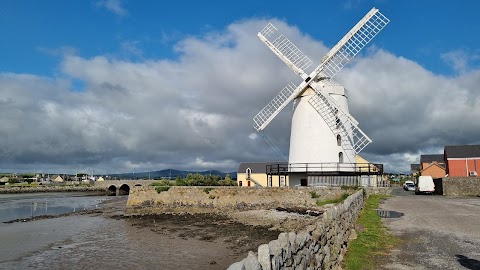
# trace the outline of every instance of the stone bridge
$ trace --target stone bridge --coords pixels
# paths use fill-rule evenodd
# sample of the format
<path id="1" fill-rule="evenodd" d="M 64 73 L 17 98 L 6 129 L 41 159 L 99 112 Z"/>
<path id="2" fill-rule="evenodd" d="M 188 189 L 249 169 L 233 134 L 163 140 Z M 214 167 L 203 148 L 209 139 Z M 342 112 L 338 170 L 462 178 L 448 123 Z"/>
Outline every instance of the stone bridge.
<path id="1" fill-rule="evenodd" d="M 152 183 L 160 181 L 158 180 L 107 180 L 103 181 L 98 181 L 94 182 L 96 187 L 104 188 L 108 196 L 113 196 L 128 195 L 131 189 L 141 187 L 148 187 Z"/>

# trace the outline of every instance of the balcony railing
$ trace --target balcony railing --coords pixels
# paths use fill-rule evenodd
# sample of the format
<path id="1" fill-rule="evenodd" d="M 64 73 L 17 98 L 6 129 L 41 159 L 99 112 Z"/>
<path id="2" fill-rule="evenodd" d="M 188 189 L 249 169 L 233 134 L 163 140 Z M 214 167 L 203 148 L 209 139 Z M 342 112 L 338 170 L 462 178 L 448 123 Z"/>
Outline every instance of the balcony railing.
<path id="1" fill-rule="evenodd" d="M 290 173 L 306 173 L 310 175 L 382 175 L 384 171 L 383 168 L 383 164 L 363 163 L 289 163 L 291 164 L 283 163 L 277 164 L 268 164 L 266 167 L 266 171 L 267 175 L 286 175 Z"/>

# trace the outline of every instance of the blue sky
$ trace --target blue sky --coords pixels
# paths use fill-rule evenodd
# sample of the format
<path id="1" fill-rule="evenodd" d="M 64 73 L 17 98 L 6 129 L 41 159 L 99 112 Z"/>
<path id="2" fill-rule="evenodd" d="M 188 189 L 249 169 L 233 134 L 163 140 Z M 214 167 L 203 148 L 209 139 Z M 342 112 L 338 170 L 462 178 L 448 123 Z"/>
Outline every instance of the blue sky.
<path id="1" fill-rule="evenodd" d="M 375 142 L 364 150 L 364 155 L 372 162 L 385 163 L 389 171 L 407 171 L 410 163 L 417 162 L 421 153 L 441 153 L 444 145 L 480 143 L 478 136 L 480 128 L 468 126 L 468 118 L 478 119 L 478 86 L 480 82 L 480 38 L 478 34 L 480 2 L 472 0 L 458 1 L 395 1 L 389 0 L 367 1 L 306 1 L 293 5 L 288 1 L 209 1 L 57 0 L 45 1 L 7 0 L 0 3 L 0 25 L 2 33 L 0 45 L 0 123 L 4 128 L 0 133 L 0 171 L 25 170 L 70 171 L 94 168 L 98 172 L 156 170 L 167 168 L 236 170 L 240 161 L 279 160 L 264 141 L 252 139 L 251 119 L 288 81 L 296 78 L 256 38 L 256 33 L 270 20 L 281 26 L 295 44 L 306 52 L 315 63 L 372 7 L 376 7 L 392 21 L 352 63 L 336 77 L 352 93 L 349 100 L 352 113 Z M 288 153 L 289 115 L 285 113 L 270 127 L 282 151 Z M 263 79 L 273 76 L 278 78 L 272 84 Z M 440 121 L 452 127 L 436 127 Z M 23 133 L 34 128 L 33 136 Z"/>
<path id="2" fill-rule="evenodd" d="M 480 17 L 476 15 L 480 7 L 479 1 L 469 0 L 455 2 L 443 0 L 417 1 L 410 0 L 402 1 L 305 1 L 300 5 L 291 5 L 291 1 L 211 1 L 207 3 L 199 1 L 66 1 L 59 0 L 42 1 L 15 0 L 2 2 L 0 21 L 3 31 L 3 41 L 0 45 L 1 60 L 0 71 L 51 75 L 55 74 L 59 59 L 54 53 L 62 49 L 71 49 L 85 57 L 108 54 L 115 57 L 136 60 L 147 58 L 161 59 L 175 57 L 175 53 L 172 46 L 181 39 L 187 36 L 199 36 L 211 31 L 220 31 L 233 22 L 253 18 L 278 18 L 298 28 L 303 32 L 332 46 L 373 6 L 378 8 L 394 23 L 375 40 L 376 45 L 383 47 L 394 53 L 415 61 L 434 72 L 449 75 L 456 71 L 441 57 L 445 53 L 460 50 L 468 54 L 479 54 L 480 37 L 477 33 Z M 477 59 L 470 64 L 478 66 Z"/>

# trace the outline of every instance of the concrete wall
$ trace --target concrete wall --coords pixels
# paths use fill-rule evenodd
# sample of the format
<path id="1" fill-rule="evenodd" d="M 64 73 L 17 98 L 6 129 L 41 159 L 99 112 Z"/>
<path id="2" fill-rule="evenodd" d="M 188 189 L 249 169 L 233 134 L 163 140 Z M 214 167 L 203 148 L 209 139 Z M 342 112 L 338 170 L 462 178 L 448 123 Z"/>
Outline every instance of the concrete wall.
<path id="1" fill-rule="evenodd" d="M 169 212 L 215 212 L 230 211 L 233 209 L 241 210 L 252 209 L 267 209 L 281 206 L 284 207 L 303 206 L 307 207 L 316 206 L 316 199 L 333 199 L 346 191 L 339 188 L 312 188 L 308 187 L 296 188 L 281 188 L 277 187 L 265 188 L 229 187 L 177 187 L 173 186 L 167 191 L 157 193 L 154 187 L 140 188 L 131 188 L 125 212 L 126 215 L 136 215 L 162 213 Z M 320 195 L 320 198 L 311 198 L 311 191 L 313 191 Z"/>
<path id="2" fill-rule="evenodd" d="M 480 196 L 480 177 L 442 177 L 443 187 L 443 194 L 447 196 Z"/>
<path id="3" fill-rule="evenodd" d="M 362 190 L 348 197 L 344 202 L 334 207 L 327 209 L 315 225 L 311 225 L 299 232 L 280 233 L 278 239 L 258 247 L 257 253 L 250 251 L 248 257 L 241 261 L 231 265 L 228 269 L 232 270 L 241 269 L 261 269 L 266 270 L 275 269 L 339 269 L 343 256 L 346 251 L 349 237 L 354 223 L 358 216 L 360 211 L 364 204 L 364 195 Z"/>

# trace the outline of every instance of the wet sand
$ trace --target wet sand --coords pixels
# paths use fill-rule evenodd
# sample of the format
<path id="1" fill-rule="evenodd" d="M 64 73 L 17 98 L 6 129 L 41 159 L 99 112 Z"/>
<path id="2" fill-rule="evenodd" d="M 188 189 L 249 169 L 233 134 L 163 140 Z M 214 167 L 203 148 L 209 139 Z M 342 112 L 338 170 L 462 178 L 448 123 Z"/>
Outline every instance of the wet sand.
<path id="1" fill-rule="evenodd" d="M 54 218 L 46 217 L 29 222 L 17 222 L 0 226 L 0 269 L 172 269 L 225 269 L 232 263 L 245 258 L 249 250 L 256 250 L 259 245 L 277 238 L 280 231 L 267 229 L 271 226 L 256 226 L 243 224 L 225 216 L 216 214 L 166 214 L 138 217 L 123 217 L 123 208 L 126 202 L 126 197 L 119 197 L 106 202 L 101 211 L 80 214 L 78 213 Z"/>

